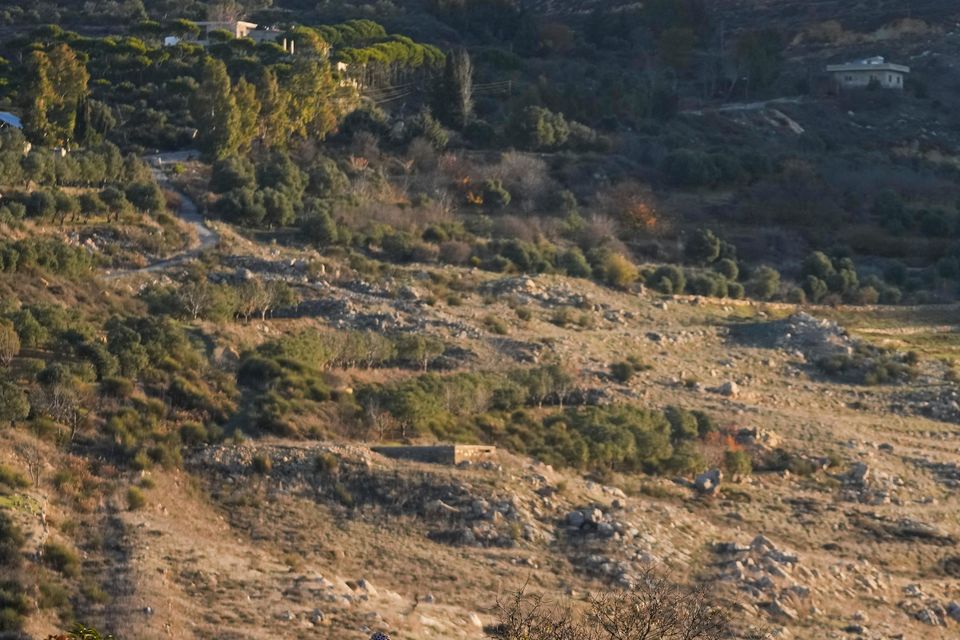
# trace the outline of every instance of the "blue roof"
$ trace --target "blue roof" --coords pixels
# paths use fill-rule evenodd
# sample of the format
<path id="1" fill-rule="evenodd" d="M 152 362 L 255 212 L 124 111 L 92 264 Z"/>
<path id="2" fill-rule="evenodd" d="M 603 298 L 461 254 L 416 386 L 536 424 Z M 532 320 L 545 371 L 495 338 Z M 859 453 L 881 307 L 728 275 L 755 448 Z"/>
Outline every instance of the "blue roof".
<path id="1" fill-rule="evenodd" d="M 4 112 L 0 111 L 0 123 L 2 123 L 14 127 L 18 129 L 22 129 L 22 123 L 20 118 L 8 112 Z"/>

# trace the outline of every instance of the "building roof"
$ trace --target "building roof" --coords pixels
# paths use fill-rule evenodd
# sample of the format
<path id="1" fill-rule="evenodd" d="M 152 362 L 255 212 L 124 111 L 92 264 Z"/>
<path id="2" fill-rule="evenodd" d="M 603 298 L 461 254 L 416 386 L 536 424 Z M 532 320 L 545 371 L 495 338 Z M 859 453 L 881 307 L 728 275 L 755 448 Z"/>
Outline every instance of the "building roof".
<path id="1" fill-rule="evenodd" d="M 19 129 L 22 129 L 23 127 L 21 119 L 13 114 L 8 112 L 0 112 L 0 123 Z"/>
<path id="2" fill-rule="evenodd" d="M 244 27 L 252 30 L 258 27 L 256 23 L 241 21 L 201 21 L 194 23 L 197 25 L 203 27 L 230 27 L 234 28 L 239 27 Z"/>
<path id="3" fill-rule="evenodd" d="M 871 58 L 839 64 L 829 65 L 825 68 L 829 72 L 859 72 L 882 71 L 891 71 L 901 73 L 910 73 L 910 68 L 906 66 L 886 62 L 884 57 L 879 56 Z"/>

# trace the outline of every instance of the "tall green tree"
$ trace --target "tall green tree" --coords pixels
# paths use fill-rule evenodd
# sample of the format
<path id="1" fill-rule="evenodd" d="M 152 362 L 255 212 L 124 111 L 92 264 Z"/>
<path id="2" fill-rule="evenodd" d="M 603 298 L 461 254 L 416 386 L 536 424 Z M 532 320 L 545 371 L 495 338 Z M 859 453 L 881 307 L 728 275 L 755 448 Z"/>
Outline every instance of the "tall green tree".
<path id="1" fill-rule="evenodd" d="M 443 71 L 438 80 L 434 93 L 434 111 L 440 120 L 449 126 L 462 129 L 472 120 L 474 105 L 473 94 L 474 68 L 469 54 L 464 50 L 460 50 L 447 55 Z"/>
<path id="2" fill-rule="evenodd" d="M 292 128 L 289 116 L 289 94 L 281 90 L 276 73 L 271 68 L 265 68 L 256 80 L 256 91 L 261 107 L 258 119 L 258 133 L 261 144 L 269 148 L 282 147 L 289 138 Z"/>
<path id="3" fill-rule="evenodd" d="M 314 58 L 298 58 L 285 85 L 289 87 L 289 100 L 287 106 L 287 111 L 292 133 L 304 138 L 323 139 L 338 126 L 343 117 L 353 109 L 357 102 L 356 90 L 350 85 L 343 85 L 338 82 L 328 61 Z"/>
<path id="4" fill-rule="evenodd" d="M 219 160 L 235 153 L 241 143 L 241 117 L 224 62 L 212 57 L 208 57 L 204 60 L 200 75 L 200 83 L 191 100 L 190 108 L 198 130 L 198 148 L 208 159 Z"/>
<path id="5" fill-rule="evenodd" d="M 24 117 L 23 124 L 26 135 L 34 142 L 43 143 L 49 142 L 54 135 L 48 114 L 57 99 L 51 80 L 51 65 L 49 57 L 44 51 L 34 50 L 30 55 L 28 60 L 25 86 L 22 94 L 23 98 Z"/>
<path id="6" fill-rule="evenodd" d="M 47 78 L 54 90 L 55 98 L 49 105 L 47 115 L 51 128 L 52 142 L 65 144 L 73 140 L 79 104 L 86 99 L 88 92 L 89 75 L 85 64 L 67 44 L 59 44 L 48 53 L 49 66 L 46 70 Z"/>
<path id="7" fill-rule="evenodd" d="M 238 116 L 238 124 L 237 145 L 239 151 L 244 152 L 249 150 L 258 132 L 258 122 L 261 111 L 261 105 L 258 99 L 255 86 L 242 77 L 233 87 L 232 92 Z"/>
<path id="8" fill-rule="evenodd" d="M 771 85 L 778 77 L 782 69 L 784 44 L 782 37 L 775 29 L 765 29 L 758 31 L 746 33 L 737 40 L 735 51 L 735 59 L 738 69 L 747 79 L 749 87 L 762 88 Z"/>

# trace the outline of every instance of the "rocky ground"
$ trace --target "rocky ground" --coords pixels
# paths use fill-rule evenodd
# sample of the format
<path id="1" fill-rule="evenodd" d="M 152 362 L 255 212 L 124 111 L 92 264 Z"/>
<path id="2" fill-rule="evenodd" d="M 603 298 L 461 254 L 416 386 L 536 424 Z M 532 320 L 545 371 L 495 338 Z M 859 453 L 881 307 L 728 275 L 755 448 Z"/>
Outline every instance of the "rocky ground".
<path id="1" fill-rule="evenodd" d="M 271 318 L 233 329 L 209 328 L 212 335 L 253 344 L 287 331 L 319 326 L 431 334 L 456 347 L 444 355 L 444 369 L 488 369 L 559 360 L 579 372 L 575 393 L 581 403 L 637 402 L 650 407 L 673 405 L 708 411 L 758 460 L 785 450 L 792 463 L 737 480 L 712 472 L 689 478 L 605 477 L 603 482 L 500 451 L 495 461 L 457 467 L 388 460 L 359 444 L 256 441 L 199 449 L 188 455 L 183 472 L 151 471 L 146 508 L 130 512 L 101 504 L 110 514 L 101 572 L 112 577 L 118 597 L 98 610 L 100 618 L 138 638 L 364 638 L 382 628 L 398 639 L 483 638 L 498 598 L 524 586 L 576 603 L 595 590 L 632 586 L 650 569 L 707 585 L 712 595 L 730 602 L 742 633 L 765 628 L 776 638 L 953 638 L 960 632 L 960 524 L 957 520 L 960 436 L 957 390 L 948 360 L 953 311 L 942 309 L 820 309 L 614 291 L 586 281 L 550 276 L 505 276 L 472 270 L 413 265 L 373 280 L 318 256 L 248 242 L 223 229 L 222 258 L 210 278 L 278 278 L 296 287 L 302 301 Z M 865 344 L 920 351 L 913 382 L 868 386 L 832 379 L 817 368 L 820 358 L 855 354 Z M 24 490 L 32 541 L 44 540 L 46 519 L 61 523 L 70 518 L 69 507 L 34 490 Z M 176 269 L 112 278 L 104 287 L 131 290 L 176 276 Z M 627 384 L 614 382 L 607 367 L 632 355 L 647 366 Z M 18 465 L 27 458 L 15 442 L 0 458 Z"/>
<path id="2" fill-rule="evenodd" d="M 505 277 L 470 270 L 408 268 L 375 282 L 274 249 L 257 255 L 237 251 L 219 277 L 274 277 L 296 284 L 303 301 L 254 329 L 264 335 L 313 323 L 336 327 L 430 333 L 457 345 L 464 356 L 450 367 L 496 367 L 559 359 L 580 371 L 580 388 L 596 402 L 638 401 L 653 406 L 672 404 L 711 411 L 757 456 L 783 448 L 803 463 L 803 472 L 761 472 L 735 483 L 716 474 L 684 479 L 621 477 L 606 485 L 503 452 L 496 462 L 457 468 L 387 460 L 359 445 L 264 443 L 226 446 L 196 451 L 183 475 L 160 478 L 150 509 L 122 515 L 132 537 L 134 583 L 129 605 L 146 638 L 183 634 L 213 638 L 301 637 L 364 638 L 374 629 L 387 628 L 401 638 L 482 638 L 497 597 L 525 585 L 576 601 L 596 589 L 631 586 L 650 567 L 709 585 L 716 595 L 734 602 L 742 630 L 765 628 L 781 638 L 949 638 L 960 631 L 960 558 L 955 490 L 959 482 L 956 390 L 941 359 L 921 359 L 915 383 L 873 386 L 842 383 L 823 376 L 815 364 L 822 356 L 851 354 L 864 339 L 815 309 L 615 292 L 584 281 L 553 277 Z M 615 384 L 607 374 L 608 364 L 634 354 L 650 366 L 627 385 Z M 458 283 L 462 304 L 448 305 L 435 294 L 436 282 Z M 507 334 L 491 332 L 484 319 L 492 315 L 507 320 Z M 274 464 L 268 473 L 255 473 L 254 456 L 268 456 Z M 557 322 L 558 310 L 569 310 L 584 320 Z M 518 318 L 517 307 L 531 310 L 529 321 Z M 831 310 L 834 318 L 859 311 Z"/>

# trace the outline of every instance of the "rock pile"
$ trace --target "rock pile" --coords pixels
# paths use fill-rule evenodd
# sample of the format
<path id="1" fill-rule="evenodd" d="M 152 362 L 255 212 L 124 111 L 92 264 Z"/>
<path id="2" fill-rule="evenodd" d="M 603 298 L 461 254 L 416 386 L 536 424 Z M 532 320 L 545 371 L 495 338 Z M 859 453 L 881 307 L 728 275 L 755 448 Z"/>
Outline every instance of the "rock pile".
<path id="1" fill-rule="evenodd" d="M 489 283 L 485 287 L 486 291 L 498 297 L 511 297 L 527 304 L 535 302 L 551 307 L 564 306 L 584 307 L 590 304 L 589 299 L 584 295 L 576 291 L 567 284 L 553 283 L 547 285 L 529 276 L 523 275 L 522 276 L 506 278 Z"/>
<path id="2" fill-rule="evenodd" d="M 812 608 L 811 588 L 800 579 L 809 577 L 810 573 L 800 568 L 798 555 L 779 547 L 764 535 L 758 535 L 748 544 L 725 542 L 715 544 L 714 550 L 720 558 L 721 573 L 719 579 L 735 583 L 738 590 L 745 592 L 760 608 L 765 609 L 770 616 L 783 621 L 793 621 L 799 619 L 803 610 Z"/>
<path id="3" fill-rule="evenodd" d="M 826 355 L 853 351 L 855 342 L 840 325 L 832 321 L 819 319 L 803 311 L 782 320 L 745 325 L 732 329 L 732 335 L 739 340 L 768 348 L 784 350 L 800 360 L 812 361 Z"/>
<path id="4" fill-rule="evenodd" d="M 839 478 L 843 483 L 840 493 L 841 499 L 851 502 L 856 502 L 869 505 L 902 504 L 898 491 L 904 484 L 903 480 L 898 476 L 874 470 L 863 462 L 857 462 L 851 466 L 849 470 Z"/>

